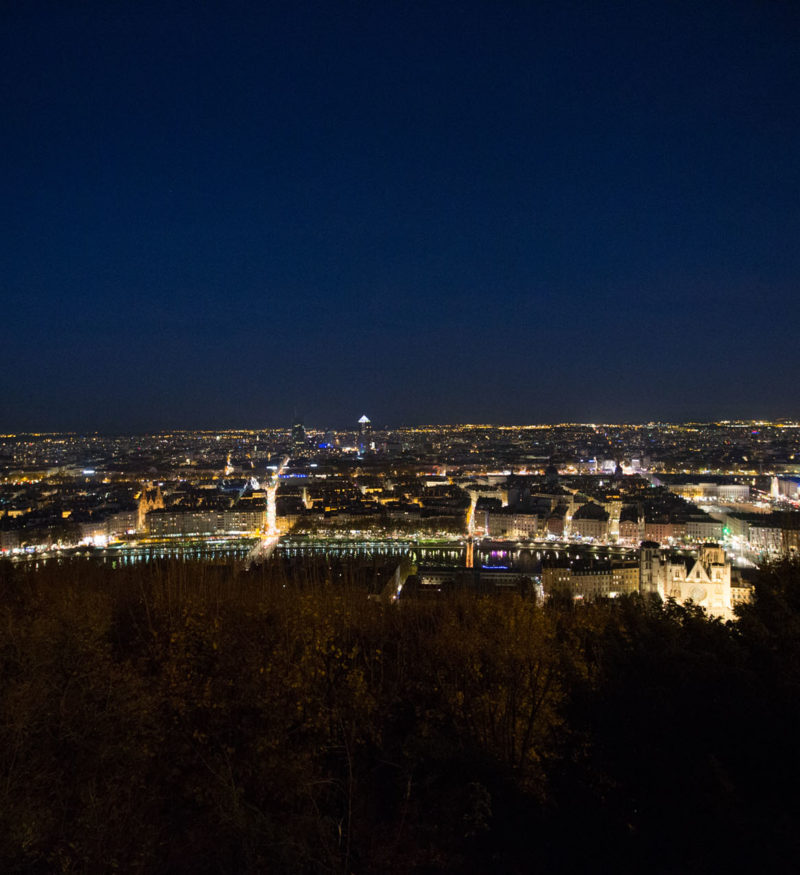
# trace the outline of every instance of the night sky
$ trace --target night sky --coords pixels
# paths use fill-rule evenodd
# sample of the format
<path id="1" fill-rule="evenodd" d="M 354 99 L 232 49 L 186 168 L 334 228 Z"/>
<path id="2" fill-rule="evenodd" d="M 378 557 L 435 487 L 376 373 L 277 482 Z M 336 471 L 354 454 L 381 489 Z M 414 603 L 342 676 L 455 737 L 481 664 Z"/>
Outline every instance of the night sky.
<path id="1" fill-rule="evenodd" d="M 800 4 L 793 2 L 484 2 L 86 3 L 5 1 L 0 12 L 0 169 L 0 430 L 138 431 L 163 428 L 288 426 L 295 412 L 310 426 L 346 426 L 365 412 L 378 424 L 587 421 L 800 416 Z"/>

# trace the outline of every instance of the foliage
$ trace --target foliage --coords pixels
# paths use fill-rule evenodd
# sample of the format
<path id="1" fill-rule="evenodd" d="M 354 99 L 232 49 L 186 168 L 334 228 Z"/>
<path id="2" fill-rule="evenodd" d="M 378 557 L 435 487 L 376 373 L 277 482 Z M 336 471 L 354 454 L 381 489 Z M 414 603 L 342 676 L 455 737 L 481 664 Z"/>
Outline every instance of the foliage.
<path id="1" fill-rule="evenodd" d="M 90 562 L 0 567 L 0 866 L 8 872 L 398 872 L 569 871 L 611 866 L 666 872 L 755 867 L 790 870 L 799 860 L 793 825 L 797 806 L 783 795 L 799 777 L 794 749 L 798 706 L 800 574 L 792 563 L 765 569 L 737 625 L 708 620 L 698 609 L 634 597 L 581 606 L 557 598 L 542 607 L 518 596 L 474 597 L 463 593 L 384 607 L 367 599 L 374 570 L 353 567 L 347 575 L 327 564 L 292 568 L 276 560 L 251 572 L 220 566 L 173 562 L 113 570 Z"/>

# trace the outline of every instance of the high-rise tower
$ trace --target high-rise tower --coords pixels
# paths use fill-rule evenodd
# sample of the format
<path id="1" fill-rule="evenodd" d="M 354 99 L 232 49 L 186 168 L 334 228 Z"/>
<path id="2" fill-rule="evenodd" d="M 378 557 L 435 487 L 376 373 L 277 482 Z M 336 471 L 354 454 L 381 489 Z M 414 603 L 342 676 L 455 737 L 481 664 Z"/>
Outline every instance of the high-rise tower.
<path id="1" fill-rule="evenodd" d="M 358 421 L 359 429 L 359 448 L 362 453 L 369 448 L 372 438 L 372 427 L 370 419 L 366 415 L 362 415 Z"/>
<path id="2" fill-rule="evenodd" d="M 304 445 L 306 438 L 306 434 L 304 424 L 298 419 L 296 419 L 292 426 L 291 432 L 292 438 L 292 444 L 296 447 L 300 447 Z"/>

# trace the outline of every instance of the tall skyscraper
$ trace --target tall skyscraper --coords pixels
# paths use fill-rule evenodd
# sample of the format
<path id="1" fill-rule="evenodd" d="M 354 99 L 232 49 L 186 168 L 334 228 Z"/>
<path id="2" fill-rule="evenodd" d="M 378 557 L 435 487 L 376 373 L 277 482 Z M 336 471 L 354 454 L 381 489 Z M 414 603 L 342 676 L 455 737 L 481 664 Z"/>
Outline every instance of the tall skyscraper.
<path id="1" fill-rule="evenodd" d="M 370 419 L 366 415 L 362 415 L 358 421 L 359 429 L 359 450 L 363 453 L 365 449 L 370 448 L 372 437 L 372 427 Z"/>

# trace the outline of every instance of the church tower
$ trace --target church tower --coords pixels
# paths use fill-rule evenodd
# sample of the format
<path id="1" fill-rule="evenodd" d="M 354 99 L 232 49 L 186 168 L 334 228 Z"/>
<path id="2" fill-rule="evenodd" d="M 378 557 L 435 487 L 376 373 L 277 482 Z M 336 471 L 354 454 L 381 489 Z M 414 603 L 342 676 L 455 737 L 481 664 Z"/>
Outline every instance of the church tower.
<path id="1" fill-rule="evenodd" d="M 148 483 L 143 483 L 141 493 L 139 497 L 137 520 L 137 531 L 145 531 L 147 523 L 146 516 L 150 511 L 165 508 L 165 504 L 160 485 L 153 486 L 152 482 Z"/>

